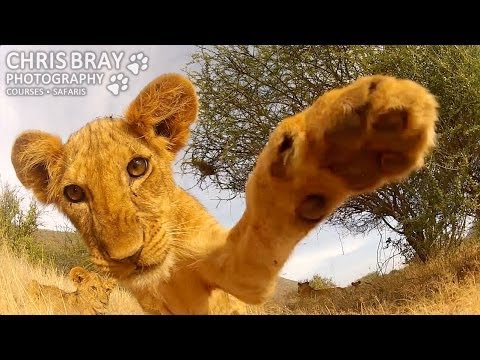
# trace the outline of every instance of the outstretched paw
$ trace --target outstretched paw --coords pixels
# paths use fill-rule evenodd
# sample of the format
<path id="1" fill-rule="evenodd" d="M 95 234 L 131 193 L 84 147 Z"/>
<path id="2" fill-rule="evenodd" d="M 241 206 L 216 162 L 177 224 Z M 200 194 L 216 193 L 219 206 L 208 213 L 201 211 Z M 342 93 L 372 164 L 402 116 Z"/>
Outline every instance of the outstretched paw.
<path id="1" fill-rule="evenodd" d="M 434 127 L 437 116 L 437 104 L 435 98 L 425 89 L 417 83 L 407 80 L 400 80 L 385 76 L 363 77 L 345 88 L 331 91 L 322 96 L 305 114 L 307 143 L 314 144 L 312 151 L 321 151 L 319 166 L 330 170 L 334 175 L 343 180 L 348 187 L 356 192 L 365 192 L 389 182 L 399 180 L 407 176 L 412 170 L 422 167 L 426 153 L 434 144 L 435 134 Z"/>
<path id="2" fill-rule="evenodd" d="M 365 191 L 391 181 L 399 180 L 406 176 L 413 170 L 422 166 L 426 154 L 434 144 L 435 136 L 435 122 L 437 118 L 437 104 L 434 97 L 425 89 L 413 81 L 397 79 L 385 76 L 372 76 L 360 79 L 348 87 L 329 93 L 306 113 L 307 132 L 318 125 L 314 123 L 319 120 L 327 122 L 323 133 L 324 153 L 322 157 L 322 164 L 347 183 L 350 188 L 359 191 Z M 317 118 L 324 101 L 330 102 L 329 117 Z"/>
<path id="3" fill-rule="evenodd" d="M 412 81 L 377 75 L 362 78 L 343 88 L 331 90 L 323 95 L 310 107 L 303 112 L 282 121 L 271 135 L 268 145 L 257 162 L 260 173 L 264 169 L 269 171 L 273 184 L 259 175 L 250 187 L 258 187 L 258 202 L 267 202 L 268 189 L 275 189 L 275 201 L 283 206 L 286 212 L 293 211 L 302 219 L 318 222 L 329 214 L 350 196 L 372 191 L 387 183 L 401 180 L 424 164 L 425 156 L 435 143 L 435 123 L 437 119 L 437 103 L 433 95 L 420 85 Z"/>

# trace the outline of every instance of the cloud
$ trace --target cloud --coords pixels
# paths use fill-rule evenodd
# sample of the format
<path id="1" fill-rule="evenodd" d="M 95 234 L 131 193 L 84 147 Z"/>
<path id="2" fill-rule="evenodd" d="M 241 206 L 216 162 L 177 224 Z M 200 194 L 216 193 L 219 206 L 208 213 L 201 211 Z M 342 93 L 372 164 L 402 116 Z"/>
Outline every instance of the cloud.
<path id="1" fill-rule="evenodd" d="M 340 242 L 335 244 L 330 244 L 326 246 L 319 245 L 315 247 L 310 247 L 309 251 L 307 252 L 297 248 L 282 269 L 282 274 L 285 274 L 288 278 L 298 280 L 310 278 L 317 273 L 318 269 L 322 268 L 329 260 L 336 258 L 340 256 L 344 256 L 355 252 L 369 243 L 368 238 L 349 237 L 342 240 L 343 246 Z M 314 241 L 310 237 L 307 241 Z"/>

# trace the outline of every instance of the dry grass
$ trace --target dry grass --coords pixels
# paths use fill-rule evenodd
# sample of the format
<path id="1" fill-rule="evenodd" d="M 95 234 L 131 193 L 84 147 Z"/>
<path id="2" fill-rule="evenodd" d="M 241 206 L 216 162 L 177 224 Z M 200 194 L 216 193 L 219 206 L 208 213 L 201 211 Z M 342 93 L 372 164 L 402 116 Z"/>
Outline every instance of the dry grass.
<path id="1" fill-rule="evenodd" d="M 403 269 L 383 276 L 370 276 L 368 282 L 356 287 L 350 286 L 335 294 L 316 299 L 310 298 L 299 298 L 297 294 L 290 294 L 284 305 L 268 303 L 261 307 L 250 307 L 250 312 L 256 314 L 378 314 L 480 314 L 480 243 L 476 241 L 469 241 L 455 251 L 439 255 L 426 264 L 416 263 L 411 264 Z"/>
<path id="2" fill-rule="evenodd" d="M 0 295 L 0 314 L 54 314 L 48 303 L 38 302 L 33 299 L 29 294 L 27 290 L 28 285 L 31 280 L 36 280 L 42 284 L 55 286 L 69 292 L 76 290 L 68 278 L 62 275 L 60 271 L 44 264 L 38 263 L 34 265 L 29 261 L 27 257 L 14 254 L 5 244 L 0 241 Z M 116 287 L 111 294 L 107 314 L 142 314 L 142 310 L 136 301 L 128 292 L 123 289 Z"/>
<path id="3" fill-rule="evenodd" d="M 299 298 L 295 291 L 286 294 L 281 304 L 271 302 L 261 306 L 249 306 L 249 314 L 426 314 L 480 314 L 480 242 L 468 242 L 454 252 L 438 256 L 427 264 L 414 263 L 401 270 L 382 276 L 369 276 L 368 282 L 364 282 L 358 287 L 346 287 L 343 291 L 319 298 Z M 43 284 L 56 286 L 67 291 L 74 291 L 73 285 L 67 277 L 63 275 L 61 270 L 53 268 L 50 263 L 32 262 L 26 257 L 14 253 L 0 241 L 0 300 L 0 314 L 54 314 L 48 303 L 39 303 L 30 297 L 26 289 L 30 281 L 34 279 Z M 107 314 L 142 314 L 142 310 L 134 298 L 124 289 L 116 287 L 111 296 Z"/>

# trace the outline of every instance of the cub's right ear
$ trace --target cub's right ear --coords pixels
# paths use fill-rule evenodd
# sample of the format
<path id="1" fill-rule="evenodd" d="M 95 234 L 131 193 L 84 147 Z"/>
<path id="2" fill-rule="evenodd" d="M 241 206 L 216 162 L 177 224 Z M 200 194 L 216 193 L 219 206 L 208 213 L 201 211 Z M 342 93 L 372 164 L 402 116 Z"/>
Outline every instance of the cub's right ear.
<path id="1" fill-rule="evenodd" d="M 50 197 L 50 192 L 52 180 L 58 176 L 59 161 L 62 155 L 63 146 L 60 138 L 40 131 L 27 131 L 18 136 L 12 148 L 11 160 L 18 178 L 25 187 L 33 190 L 34 194 L 38 200 L 44 203 L 51 203 L 53 199 Z"/>

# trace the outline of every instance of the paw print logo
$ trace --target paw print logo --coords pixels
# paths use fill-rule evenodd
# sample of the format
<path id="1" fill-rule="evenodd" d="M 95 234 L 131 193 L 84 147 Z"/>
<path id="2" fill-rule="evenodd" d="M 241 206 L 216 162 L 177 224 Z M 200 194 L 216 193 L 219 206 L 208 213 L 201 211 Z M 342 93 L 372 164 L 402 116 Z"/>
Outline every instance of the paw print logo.
<path id="1" fill-rule="evenodd" d="M 128 88 L 128 84 L 129 78 L 127 77 L 122 73 L 117 73 L 119 74 L 115 74 L 110 77 L 110 81 L 106 88 L 109 91 L 114 95 L 116 96 L 121 92 L 126 91 Z"/>
<path id="2" fill-rule="evenodd" d="M 136 54 L 132 54 L 129 59 L 131 61 L 127 64 L 126 68 L 133 74 L 138 75 L 140 71 L 144 71 L 148 68 L 148 64 L 149 58 L 146 56 L 141 52 Z"/>

